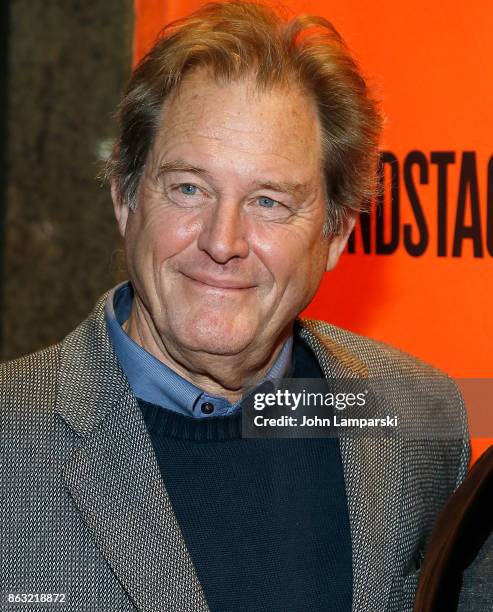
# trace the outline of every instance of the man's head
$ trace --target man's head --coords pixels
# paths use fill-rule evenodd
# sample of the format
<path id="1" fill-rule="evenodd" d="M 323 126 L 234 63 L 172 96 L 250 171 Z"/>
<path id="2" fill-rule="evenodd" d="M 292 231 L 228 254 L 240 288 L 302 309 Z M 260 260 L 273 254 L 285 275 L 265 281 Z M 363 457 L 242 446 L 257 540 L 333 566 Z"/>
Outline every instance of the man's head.
<path id="1" fill-rule="evenodd" d="M 119 112 L 123 129 L 110 166 L 115 212 L 125 241 L 130 278 L 135 288 L 142 318 L 159 335 L 171 356 L 179 361 L 202 355 L 258 355 L 271 350 L 286 334 L 297 314 L 311 301 L 325 270 L 334 267 L 352 226 L 355 212 L 371 191 L 380 121 L 363 83 L 337 34 L 325 20 L 302 17 L 285 26 L 272 11 L 252 3 L 207 5 L 202 11 L 170 28 L 136 69 Z M 317 24 L 315 35 L 309 28 Z"/>
<path id="2" fill-rule="evenodd" d="M 107 168 L 107 177 L 115 182 L 119 195 L 131 208 L 135 207 L 138 188 L 148 155 L 161 121 L 163 103 L 188 73 L 201 66 L 209 66 L 214 77 L 224 84 L 253 73 L 257 90 L 262 91 L 277 85 L 295 84 L 315 102 L 322 135 L 323 174 L 327 189 L 327 235 L 339 232 L 347 218 L 369 201 L 373 193 L 378 142 L 381 129 L 381 118 L 375 103 L 368 94 L 367 87 L 341 38 L 330 22 L 320 17 L 303 15 L 286 22 L 275 12 L 266 6 L 250 2 L 209 3 L 188 17 L 168 25 L 154 46 L 133 72 L 119 110 L 120 134 Z"/>

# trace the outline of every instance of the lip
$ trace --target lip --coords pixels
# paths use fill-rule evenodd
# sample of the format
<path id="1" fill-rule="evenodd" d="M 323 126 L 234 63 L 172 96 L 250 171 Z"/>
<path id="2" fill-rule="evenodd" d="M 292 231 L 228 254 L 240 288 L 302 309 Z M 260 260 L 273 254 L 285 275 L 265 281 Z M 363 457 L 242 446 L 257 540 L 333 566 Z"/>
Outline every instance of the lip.
<path id="1" fill-rule="evenodd" d="M 234 290 L 243 290 L 252 288 L 255 286 L 244 282 L 233 279 L 220 279 L 206 276 L 202 275 L 198 276 L 197 275 L 193 276 L 183 273 L 185 277 L 192 281 L 215 289 Z"/>

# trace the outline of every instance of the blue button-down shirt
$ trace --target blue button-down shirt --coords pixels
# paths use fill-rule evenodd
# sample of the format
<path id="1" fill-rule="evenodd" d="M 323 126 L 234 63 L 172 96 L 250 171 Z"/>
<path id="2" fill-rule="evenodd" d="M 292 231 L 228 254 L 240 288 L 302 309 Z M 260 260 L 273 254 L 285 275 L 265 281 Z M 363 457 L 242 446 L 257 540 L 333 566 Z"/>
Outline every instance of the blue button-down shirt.
<path id="1" fill-rule="evenodd" d="M 175 411 L 182 414 L 199 418 L 229 415 L 241 409 L 241 399 L 232 405 L 226 398 L 207 394 L 160 361 L 132 340 L 121 327 L 130 315 L 133 297 L 133 289 L 129 281 L 117 286 L 109 293 L 105 306 L 105 317 L 109 336 L 120 364 L 128 379 L 131 389 L 136 396 L 146 401 Z M 268 380 L 274 382 L 289 374 L 292 367 L 292 349 L 293 339 L 291 335 L 285 342 L 275 362 L 261 382 Z M 215 408 L 207 414 L 200 409 L 204 403 L 210 403 Z"/>

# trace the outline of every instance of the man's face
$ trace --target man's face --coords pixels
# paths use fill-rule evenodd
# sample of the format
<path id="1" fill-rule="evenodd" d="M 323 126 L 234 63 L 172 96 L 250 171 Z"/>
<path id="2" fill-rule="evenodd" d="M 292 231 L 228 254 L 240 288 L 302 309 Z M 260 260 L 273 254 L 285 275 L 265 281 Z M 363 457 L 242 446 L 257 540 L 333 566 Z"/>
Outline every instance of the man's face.
<path id="1" fill-rule="evenodd" d="M 139 190 L 136 212 L 128 213 L 124 205 L 116 203 L 116 213 L 125 242 L 130 279 L 149 319 L 165 344 L 205 354 L 230 355 L 266 352 L 289 329 L 295 317 L 311 300 L 323 276 L 330 249 L 341 250 L 322 237 L 325 206 L 321 167 L 320 131 L 313 104 L 297 90 L 276 90 L 256 94 L 251 80 L 245 80 L 225 85 L 217 84 L 203 69 L 188 75 L 178 92 L 167 101 L 163 110 L 161 125 L 149 156 Z"/>

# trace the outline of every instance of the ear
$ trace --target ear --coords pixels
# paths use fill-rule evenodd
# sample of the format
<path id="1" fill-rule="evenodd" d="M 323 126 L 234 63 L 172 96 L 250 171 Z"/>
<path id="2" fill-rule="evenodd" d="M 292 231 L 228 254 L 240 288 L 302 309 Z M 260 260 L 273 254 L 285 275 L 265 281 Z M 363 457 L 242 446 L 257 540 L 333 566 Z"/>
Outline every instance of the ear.
<path id="1" fill-rule="evenodd" d="M 343 228 L 340 234 L 336 235 L 330 239 L 331 240 L 329 248 L 326 267 L 326 271 L 330 271 L 334 269 L 345 247 L 349 237 L 354 227 L 356 220 L 356 214 L 354 214 L 345 221 Z"/>
<path id="2" fill-rule="evenodd" d="M 129 212 L 129 208 L 127 204 L 123 202 L 118 188 L 115 181 L 111 181 L 111 195 L 113 203 L 114 212 L 117 222 L 121 236 L 124 237 Z"/>

